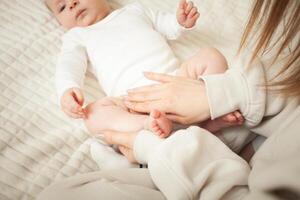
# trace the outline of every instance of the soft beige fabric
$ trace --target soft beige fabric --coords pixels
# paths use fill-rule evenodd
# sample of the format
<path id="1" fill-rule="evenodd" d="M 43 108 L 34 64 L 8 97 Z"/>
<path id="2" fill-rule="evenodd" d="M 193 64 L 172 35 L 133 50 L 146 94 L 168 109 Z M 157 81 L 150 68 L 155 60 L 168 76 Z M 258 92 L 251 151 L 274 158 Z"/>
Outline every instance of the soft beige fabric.
<path id="1" fill-rule="evenodd" d="M 152 181 L 147 169 L 125 169 L 121 170 L 104 170 L 97 172 L 84 174 L 69 178 L 53 184 L 40 194 L 37 199 L 42 200 L 81 200 L 85 199 L 90 200 L 97 200 L 101 199 L 110 200 L 157 200 L 161 200 L 165 199 L 164 195 L 156 188 Z"/>
<path id="2" fill-rule="evenodd" d="M 148 133 L 141 133 L 137 138 L 135 146 L 136 156 L 139 160 L 145 160 L 148 164 L 150 173 L 153 180 L 157 186 L 168 199 L 237 199 L 242 198 L 253 199 L 258 195 L 265 195 L 269 196 L 268 191 L 279 189 L 289 189 L 297 192 L 300 198 L 300 160 L 298 155 L 300 148 L 300 137 L 299 133 L 300 125 L 300 106 L 299 105 L 293 111 L 289 110 L 290 106 L 286 106 L 281 113 L 265 122 L 262 123 L 261 127 L 277 122 L 277 126 L 269 127 L 266 133 L 270 133 L 269 137 L 257 152 L 251 162 L 252 171 L 247 163 L 240 158 L 221 142 L 213 135 L 200 128 L 192 127 L 176 132 L 170 137 L 165 140 L 152 140 L 147 148 L 148 142 L 143 139 L 151 140 L 154 134 Z M 295 102 L 291 102 L 287 105 L 291 105 Z M 286 120 L 282 120 L 285 116 Z M 146 153 L 145 149 L 149 149 Z"/>
<path id="3" fill-rule="evenodd" d="M 282 123 L 279 128 L 270 130 L 272 134 L 261 147 L 255 155 L 252 161 L 253 168 L 250 173 L 246 163 L 233 153 L 215 137 L 202 129 L 194 127 L 184 130 L 179 131 L 176 135 L 165 140 L 166 141 L 153 139 L 150 145 L 153 153 L 149 157 L 149 170 L 152 177 L 150 177 L 148 170 L 142 169 L 138 169 L 110 171 L 102 171 L 73 177 L 54 184 L 41 193 L 39 200 L 73 199 L 102 199 L 102 198 L 114 200 L 123 199 L 146 199 L 159 200 L 164 198 L 171 199 L 197 199 L 212 200 L 216 199 L 235 200 L 253 200 L 262 199 L 269 200 L 286 199 L 287 195 L 293 199 L 300 199 L 300 160 L 298 155 L 300 148 L 300 137 L 299 133 L 300 123 L 300 106 L 294 112 L 290 114 L 287 120 Z M 137 140 L 150 136 L 146 139 L 152 139 L 153 134 L 145 132 L 141 133 Z M 285 191 L 281 197 L 278 192 L 276 197 L 276 191 Z M 161 192 L 161 194 L 155 186 L 151 179 L 155 182 Z M 186 155 L 181 157 L 180 161 L 176 158 L 181 155 Z M 185 144 L 189 141 L 189 145 Z"/>
<path id="4" fill-rule="evenodd" d="M 79 121 L 69 119 L 59 110 L 54 84 L 55 62 L 61 44 L 60 39 L 63 31 L 43 3 L 45 0 L 0 0 L 0 7 L 0 130 L 0 199 L 32 199 L 54 180 L 58 180 L 62 178 L 97 170 L 97 166 L 91 158 L 89 152 L 89 137 Z M 197 28 L 179 40 L 170 43 L 176 54 L 182 60 L 203 46 L 211 45 L 221 49 L 229 60 L 234 56 L 243 27 L 243 23 L 249 7 L 249 1 L 223 0 L 197 0 L 196 2 L 201 12 L 201 16 Z M 89 102 L 102 96 L 97 83 L 93 77 L 89 75 L 85 84 L 86 101 Z M 177 4 L 176 0 L 141 0 L 143 4 L 152 8 L 170 11 L 174 11 Z M 111 0 L 114 8 L 132 1 L 124 0 Z"/>
<path id="5" fill-rule="evenodd" d="M 178 131 L 165 140 L 157 140 L 152 133 L 140 133 L 135 142 L 135 154 L 137 159 L 148 163 L 150 173 L 155 183 L 168 199 L 220 199 L 229 192 L 231 188 L 249 185 L 250 190 L 256 192 L 262 192 L 280 187 L 286 187 L 300 191 L 299 177 L 299 161 L 298 151 L 300 147 L 300 137 L 299 133 L 300 125 L 300 109 L 299 98 L 285 98 L 260 86 L 264 83 L 264 77 L 269 77 L 269 73 L 266 69 L 267 62 L 262 59 L 262 62 L 255 62 L 250 69 L 245 67 L 247 63 L 243 57 L 239 57 L 236 65 L 223 74 L 217 75 L 208 75 L 204 77 L 210 106 L 213 117 L 219 117 L 229 112 L 239 110 L 245 118 L 245 127 L 255 133 L 269 138 L 265 141 L 267 148 L 262 144 L 262 150 L 258 150 L 252 162 L 253 169 L 250 173 L 250 168 L 247 163 L 233 153 L 215 136 L 200 128 L 193 127 Z M 281 68 L 283 63 L 279 62 L 271 66 L 275 71 Z M 230 133 L 235 133 L 234 137 L 239 137 L 240 129 L 234 130 Z M 250 177 L 248 182 L 249 173 Z"/>

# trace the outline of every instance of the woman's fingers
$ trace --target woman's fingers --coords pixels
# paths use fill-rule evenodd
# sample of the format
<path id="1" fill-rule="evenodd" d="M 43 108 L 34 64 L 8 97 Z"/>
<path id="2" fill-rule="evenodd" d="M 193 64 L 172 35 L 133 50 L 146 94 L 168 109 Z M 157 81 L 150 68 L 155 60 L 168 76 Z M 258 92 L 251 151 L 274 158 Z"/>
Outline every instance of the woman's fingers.
<path id="1" fill-rule="evenodd" d="M 107 143 L 108 142 L 110 144 L 120 145 L 131 149 L 133 147 L 133 143 L 137 133 L 128 133 L 113 131 L 104 131 L 104 137 Z"/>
<path id="2" fill-rule="evenodd" d="M 129 109 L 132 110 L 134 110 L 136 112 L 140 112 L 145 113 L 150 112 L 149 103 L 150 102 L 138 102 L 124 101 L 125 106 Z"/>
<path id="3" fill-rule="evenodd" d="M 144 74 L 146 78 L 151 80 L 156 81 L 163 83 L 179 81 L 185 79 L 182 77 L 174 76 L 170 75 L 157 73 L 151 72 L 144 72 Z M 126 92 L 131 93 L 144 92 L 149 91 L 160 90 L 164 89 L 164 84 L 151 84 L 153 85 L 148 85 L 135 88 L 131 89 L 130 89 Z"/>
<path id="4" fill-rule="evenodd" d="M 128 161 L 132 163 L 136 163 L 137 162 L 134 156 L 133 151 L 132 149 L 122 146 L 119 146 L 119 149 L 122 154 L 126 157 Z"/>
<path id="5" fill-rule="evenodd" d="M 107 143 L 117 145 L 122 154 L 127 158 L 130 162 L 135 163 L 137 162 L 134 156 L 133 151 L 133 146 L 137 133 L 135 132 L 129 132 L 129 133 L 114 131 L 105 131 L 104 133 L 104 137 Z"/>
<path id="6" fill-rule="evenodd" d="M 169 112 L 169 105 L 168 105 L 164 103 L 160 100 L 153 100 L 155 101 L 140 102 L 124 101 L 124 103 L 126 106 L 128 108 L 135 111 L 144 113 L 148 113 L 152 110 L 155 109 L 159 110 L 163 112 Z"/>
<path id="7" fill-rule="evenodd" d="M 134 88 L 127 90 L 128 93 L 143 92 L 147 91 L 151 91 L 161 89 L 161 86 L 163 85 L 159 84 L 149 84 L 151 85 L 147 85 Z"/>
<path id="8" fill-rule="evenodd" d="M 176 80 L 178 77 L 170 75 L 158 73 L 150 72 L 144 72 L 145 77 L 151 80 L 161 82 L 170 82 Z"/>
<path id="9" fill-rule="evenodd" d="M 129 92 L 127 96 L 124 97 L 124 100 L 127 101 L 136 102 L 153 101 L 162 99 L 162 98 L 164 95 L 164 91 L 160 90 L 155 90 L 156 89 L 147 91 L 133 92 Z"/>
<path id="10" fill-rule="evenodd" d="M 186 119 L 186 118 L 183 117 L 178 115 L 170 114 L 166 114 L 166 117 L 172 121 L 175 122 L 182 124 L 187 124 L 188 123 Z"/>

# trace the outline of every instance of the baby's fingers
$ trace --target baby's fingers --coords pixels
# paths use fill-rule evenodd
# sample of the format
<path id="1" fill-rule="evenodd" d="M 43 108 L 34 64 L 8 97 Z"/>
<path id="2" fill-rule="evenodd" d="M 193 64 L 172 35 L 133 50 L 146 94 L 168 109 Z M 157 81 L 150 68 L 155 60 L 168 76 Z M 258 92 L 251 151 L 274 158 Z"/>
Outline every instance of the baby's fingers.
<path id="1" fill-rule="evenodd" d="M 76 119 L 84 118 L 82 116 L 82 115 L 77 114 L 72 112 L 67 109 L 63 109 L 64 113 L 70 117 Z"/>
<path id="2" fill-rule="evenodd" d="M 194 7 L 194 5 L 192 1 L 189 1 L 186 6 L 185 9 L 185 14 L 188 15 Z"/>
<path id="3" fill-rule="evenodd" d="M 67 101 L 69 102 L 65 102 L 62 107 L 63 107 L 64 112 L 69 116 L 73 118 L 84 118 L 85 115 L 84 110 L 77 102 L 73 101 Z"/>
<path id="4" fill-rule="evenodd" d="M 193 7 L 189 13 L 188 14 L 187 18 L 190 19 L 195 15 L 199 12 L 198 11 L 196 7 Z"/>
<path id="5" fill-rule="evenodd" d="M 180 0 L 179 7 L 181 9 L 185 9 L 186 5 L 187 5 L 186 0 Z"/>
<path id="6" fill-rule="evenodd" d="M 185 23 L 185 27 L 188 28 L 192 28 L 196 23 L 196 22 L 200 15 L 201 14 L 197 13 L 195 15 L 190 18 L 187 18 L 187 19 Z"/>
<path id="7" fill-rule="evenodd" d="M 74 104 L 73 103 L 69 109 L 72 113 L 79 115 L 84 116 L 85 112 L 84 114 L 84 110 L 79 104 L 75 103 Z"/>

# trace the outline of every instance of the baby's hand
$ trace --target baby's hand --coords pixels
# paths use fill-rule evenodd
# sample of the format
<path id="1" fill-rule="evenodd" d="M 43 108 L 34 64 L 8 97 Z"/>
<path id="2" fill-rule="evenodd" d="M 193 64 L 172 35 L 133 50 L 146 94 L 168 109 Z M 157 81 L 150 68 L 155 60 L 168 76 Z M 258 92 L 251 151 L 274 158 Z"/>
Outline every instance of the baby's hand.
<path id="1" fill-rule="evenodd" d="M 85 118 L 85 111 L 82 107 L 83 103 L 84 103 L 84 99 L 82 91 L 78 88 L 70 88 L 64 92 L 61 98 L 61 105 L 62 109 L 69 117 L 77 119 L 80 118 Z"/>
<path id="2" fill-rule="evenodd" d="M 185 2 L 187 1 L 185 0 L 180 0 L 179 6 L 177 12 L 177 20 L 180 25 L 186 28 L 192 28 L 196 23 L 196 22 L 200 15 L 197 9 L 197 7 L 195 7 L 192 1 Z"/>

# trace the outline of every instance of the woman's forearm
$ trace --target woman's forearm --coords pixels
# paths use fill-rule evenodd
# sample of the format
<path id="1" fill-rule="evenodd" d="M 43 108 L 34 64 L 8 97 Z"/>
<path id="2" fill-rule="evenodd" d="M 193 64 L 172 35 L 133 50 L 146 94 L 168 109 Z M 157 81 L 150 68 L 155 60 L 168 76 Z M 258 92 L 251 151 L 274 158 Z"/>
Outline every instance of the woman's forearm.
<path id="1" fill-rule="evenodd" d="M 257 125 L 262 119 L 264 115 L 266 102 L 266 92 L 263 86 L 265 84 L 264 73 L 263 67 L 261 63 L 257 62 L 256 63 L 257 66 L 245 69 L 241 67 L 234 67 L 228 70 L 223 74 L 218 74 L 203 76 L 202 79 L 204 80 L 206 88 L 206 92 L 208 99 L 211 114 L 211 120 L 216 118 L 237 110 L 241 112 L 245 119 L 246 124 L 251 127 Z"/>

